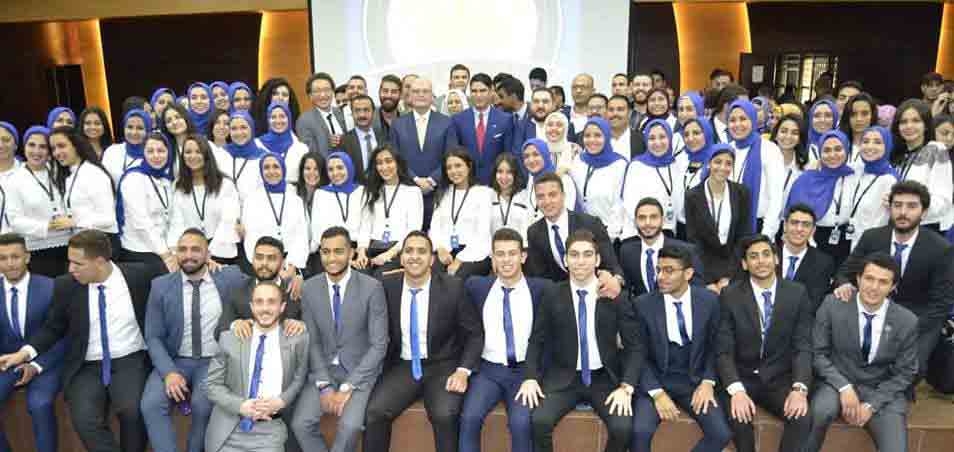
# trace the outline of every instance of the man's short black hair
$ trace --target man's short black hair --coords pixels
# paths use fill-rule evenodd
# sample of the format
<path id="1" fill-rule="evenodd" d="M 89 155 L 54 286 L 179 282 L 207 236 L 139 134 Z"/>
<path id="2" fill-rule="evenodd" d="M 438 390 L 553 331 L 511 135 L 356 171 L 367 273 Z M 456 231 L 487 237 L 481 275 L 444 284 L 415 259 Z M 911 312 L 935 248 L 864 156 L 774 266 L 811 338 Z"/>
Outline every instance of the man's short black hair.
<path id="1" fill-rule="evenodd" d="M 284 245 L 282 241 L 274 237 L 270 236 L 261 236 L 256 242 L 254 249 L 260 246 L 268 246 L 273 247 L 278 249 L 280 255 L 285 256 L 285 250 Z"/>
<path id="2" fill-rule="evenodd" d="M 813 224 L 817 221 L 816 216 L 812 208 L 808 205 L 804 203 L 796 203 L 789 208 L 785 216 L 785 220 L 788 221 L 793 213 L 802 213 L 811 216 Z"/>
<path id="3" fill-rule="evenodd" d="M 676 259 L 684 269 L 693 267 L 691 256 L 689 251 L 685 247 L 677 245 L 664 245 L 659 251 L 659 259 L 666 258 Z"/>
<path id="4" fill-rule="evenodd" d="M 307 79 L 306 84 L 306 93 L 311 94 L 312 83 L 318 80 L 323 80 L 328 82 L 331 86 L 332 90 L 336 89 L 335 88 L 335 83 L 333 79 L 330 74 L 323 72 L 319 72 L 312 75 Z"/>
<path id="5" fill-rule="evenodd" d="M 520 102 L 524 102 L 524 87 L 521 81 L 513 77 L 505 78 L 496 84 L 497 89 L 502 91 L 506 95 L 514 95 Z"/>
<path id="6" fill-rule="evenodd" d="M 926 213 L 930 206 L 930 193 L 927 187 L 921 183 L 913 180 L 905 180 L 895 183 L 891 188 L 889 198 L 889 203 L 892 203 L 896 195 L 903 194 L 911 194 L 916 195 L 919 197 L 922 208 Z"/>
<path id="7" fill-rule="evenodd" d="M 890 270 L 893 274 L 893 282 L 896 286 L 899 282 L 901 277 L 900 270 L 896 262 L 892 256 L 885 252 L 875 252 L 863 257 L 860 276 L 869 265 L 873 265 L 885 269 Z"/>

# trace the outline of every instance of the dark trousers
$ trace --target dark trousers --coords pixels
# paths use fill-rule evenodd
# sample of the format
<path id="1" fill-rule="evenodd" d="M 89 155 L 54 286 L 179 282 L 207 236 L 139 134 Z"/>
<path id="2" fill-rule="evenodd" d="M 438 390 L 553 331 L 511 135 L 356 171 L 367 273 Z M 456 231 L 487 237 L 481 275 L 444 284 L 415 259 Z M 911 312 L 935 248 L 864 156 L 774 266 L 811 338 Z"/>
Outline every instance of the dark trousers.
<path id="1" fill-rule="evenodd" d="M 30 272 L 53 278 L 67 273 L 68 269 L 67 247 L 63 246 L 39 250 L 30 251 L 31 256 L 28 266 Z"/>
<path id="2" fill-rule="evenodd" d="M 463 395 L 446 391 L 447 378 L 456 370 L 456 363 L 447 361 L 422 362 L 423 378 L 419 381 L 413 380 L 410 361 L 401 361 L 385 370 L 372 392 L 366 414 L 366 427 L 362 448 L 366 452 L 389 452 L 393 421 L 418 399 L 422 398 L 428 418 L 432 426 L 437 452 L 458 452 L 459 420 Z"/>
<path id="3" fill-rule="evenodd" d="M 479 371 L 471 376 L 462 409 L 459 448 L 460 452 L 478 452 L 482 449 L 480 437 L 485 418 L 498 402 L 503 401 L 506 405 L 512 452 L 532 452 L 531 416 L 529 408 L 514 399 L 523 380 L 524 364 L 511 368 L 500 364 L 483 361 Z"/>
<path id="4" fill-rule="evenodd" d="M 811 429 L 811 409 L 806 415 L 796 419 L 787 419 L 784 414 L 785 402 L 791 390 L 792 382 L 788 379 L 780 379 L 767 384 L 762 382 L 760 378 L 742 378 L 741 382 L 744 386 L 747 394 L 755 404 L 767 410 L 772 414 L 785 422 L 784 430 L 778 452 L 798 452 Z M 727 416 L 729 424 L 734 434 L 734 442 L 738 452 L 755 452 L 755 438 L 753 425 L 739 422 L 730 416 Z M 723 396 L 722 405 L 727 412 L 731 406 L 730 397 L 721 388 L 720 392 Z"/>
<path id="5" fill-rule="evenodd" d="M 727 424 L 726 417 L 721 407 L 709 407 L 708 412 L 697 414 L 692 410 L 691 402 L 693 393 L 696 388 L 690 384 L 679 382 L 666 382 L 663 388 L 676 405 L 695 420 L 702 430 L 703 438 L 693 447 L 692 452 L 721 452 L 726 445 L 732 438 L 732 432 Z M 643 390 L 636 395 L 637 399 L 634 406 L 632 452 L 650 452 L 652 439 L 661 421 L 652 398 Z M 679 378 L 669 378 L 674 381 Z"/>
<path id="6" fill-rule="evenodd" d="M 64 395 L 69 407 L 74 429 L 88 452 L 144 452 L 147 444 L 147 435 L 140 409 L 140 403 L 149 371 L 145 352 L 137 352 L 133 354 L 112 360 L 111 384 L 107 387 L 102 384 L 101 375 L 102 361 L 90 361 L 83 364 L 64 389 Z M 110 409 L 116 413 L 120 426 L 120 440 L 118 445 L 110 428 L 109 415 Z"/>
<path id="7" fill-rule="evenodd" d="M 61 386 L 61 366 L 52 366 L 33 378 L 31 382 L 26 385 L 27 405 L 27 410 L 31 417 L 37 452 L 57 452 L 57 423 L 54 408 L 54 402 Z M 4 406 L 12 393 L 18 388 L 14 387 L 18 378 L 12 369 L 5 372 L 0 373 L 0 406 Z M 11 448 L 4 431 L 0 428 L 0 452 L 11 452 Z M 15 416 L 22 415 L 22 413 L 5 413 L 6 416 Z"/>
<path id="8" fill-rule="evenodd" d="M 608 437 L 605 452 L 623 452 L 631 439 L 632 425 L 629 417 L 609 414 L 609 406 L 604 403 L 606 399 L 617 387 L 605 370 L 592 371 L 591 384 L 588 388 L 580 379 L 579 373 L 567 387 L 559 391 L 544 391 L 545 397 L 532 413 L 533 443 L 535 452 L 553 452 L 553 430 L 562 418 L 576 407 L 579 402 L 586 401 L 603 421 L 607 427 Z"/>

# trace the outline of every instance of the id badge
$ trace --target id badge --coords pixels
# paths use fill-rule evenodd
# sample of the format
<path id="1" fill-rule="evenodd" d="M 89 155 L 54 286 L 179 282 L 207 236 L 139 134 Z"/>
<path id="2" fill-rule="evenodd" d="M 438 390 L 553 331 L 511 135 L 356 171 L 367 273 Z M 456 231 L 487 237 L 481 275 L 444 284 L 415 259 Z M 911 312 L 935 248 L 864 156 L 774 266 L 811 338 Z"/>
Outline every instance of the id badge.
<path id="1" fill-rule="evenodd" d="M 839 244 L 840 240 L 841 231 L 839 226 L 832 227 L 832 230 L 828 242 L 830 245 L 835 246 Z"/>
<path id="2" fill-rule="evenodd" d="M 845 227 L 845 239 L 850 241 L 854 241 L 855 239 L 856 229 L 854 225 L 849 223 Z"/>
<path id="3" fill-rule="evenodd" d="M 672 205 L 667 205 L 667 207 L 665 211 L 665 216 L 666 222 L 672 222 L 674 219 L 674 211 L 672 207 Z"/>
<path id="4" fill-rule="evenodd" d="M 383 232 L 382 237 L 382 241 L 386 243 L 390 243 L 391 233 L 392 232 L 388 229 L 387 229 Z"/>
<path id="5" fill-rule="evenodd" d="M 451 249 L 454 250 L 458 249 L 460 246 L 459 237 L 457 234 L 453 234 L 452 236 L 451 234 L 450 241 Z"/>
<path id="6" fill-rule="evenodd" d="M 53 203 L 51 208 L 52 212 L 52 217 L 55 218 L 61 215 L 61 211 L 59 205 L 55 203 Z"/>

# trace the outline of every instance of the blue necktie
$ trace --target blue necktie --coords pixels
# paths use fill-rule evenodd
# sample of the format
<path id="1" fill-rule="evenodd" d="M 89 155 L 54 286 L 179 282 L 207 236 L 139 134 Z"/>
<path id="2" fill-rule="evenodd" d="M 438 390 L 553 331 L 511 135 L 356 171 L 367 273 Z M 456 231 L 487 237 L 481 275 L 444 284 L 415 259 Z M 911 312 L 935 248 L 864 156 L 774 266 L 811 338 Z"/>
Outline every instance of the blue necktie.
<path id="1" fill-rule="evenodd" d="M 686 320 L 683 312 L 682 307 L 683 302 L 677 301 L 673 303 L 676 308 L 677 320 L 680 336 L 682 340 L 682 346 L 688 345 L 691 341 L 687 328 L 686 324 Z"/>
<path id="2" fill-rule="evenodd" d="M 11 303 L 11 320 L 13 332 L 18 339 L 23 339 L 23 334 L 20 323 L 19 316 L 19 312 L 18 289 L 15 287 L 11 287 L 12 296 L 10 301 Z"/>
<path id="3" fill-rule="evenodd" d="M 412 376 L 415 381 L 420 381 L 422 377 L 421 354 L 419 338 L 418 312 L 417 305 L 417 294 L 423 289 L 415 288 L 410 289 L 411 297 L 409 326 L 410 331 L 411 364 Z"/>
<path id="4" fill-rule="evenodd" d="M 771 324 L 773 309 L 772 292 L 768 290 L 762 292 L 763 302 L 763 308 L 762 331 L 761 333 L 762 343 L 760 355 L 764 354 L 765 341 L 768 330 Z"/>
<path id="5" fill-rule="evenodd" d="M 869 363 L 869 355 L 871 350 L 872 340 L 872 321 L 876 314 L 862 313 L 865 317 L 865 323 L 863 331 L 862 354 L 863 363 Z"/>
<path id="6" fill-rule="evenodd" d="M 591 383 L 591 372 L 589 360 L 589 356 L 587 328 L 587 313 L 585 299 L 587 294 L 587 290 L 579 289 L 577 293 L 579 297 L 578 310 L 578 328 L 580 353 L 581 371 L 581 379 L 584 385 L 588 387 Z"/>
<path id="7" fill-rule="evenodd" d="M 341 308 L 341 304 L 340 287 L 338 284 L 333 284 L 333 291 L 334 291 L 332 303 L 333 303 L 333 312 L 335 327 L 336 334 L 340 332 L 341 326 L 340 312 Z"/>
<path id="8" fill-rule="evenodd" d="M 566 270 L 565 263 L 565 258 L 566 252 L 565 245 L 559 231 L 559 226 L 554 224 L 551 227 L 554 233 L 554 239 L 556 248 L 560 257 L 560 261 L 558 263 L 562 269 Z"/>
<path id="9" fill-rule="evenodd" d="M 653 257 L 654 249 L 648 249 L 645 251 L 646 257 L 645 263 L 646 267 L 647 291 L 650 292 L 654 292 L 656 289 L 656 275 Z"/>
<path id="10" fill-rule="evenodd" d="M 796 264 L 799 258 L 798 256 L 789 256 L 789 262 L 790 260 L 789 266 L 786 272 L 785 279 L 790 280 L 794 280 L 796 272 Z"/>
<path id="11" fill-rule="evenodd" d="M 249 393 L 248 398 L 253 399 L 257 398 L 260 384 L 263 364 L 263 358 L 265 351 L 265 341 L 267 337 L 264 333 L 260 337 L 260 341 L 257 347 L 255 358 L 254 367 L 249 387 Z M 249 432 L 252 430 L 254 423 L 253 419 L 248 417 L 243 417 L 240 422 L 240 429 L 244 432 Z"/>
<path id="12" fill-rule="evenodd" d="M 897 242 L 894 242 L 895 250 L 894 259 L 899 271 L 903 274 L 902 262 L 903 252 L 907 249 L 908 245 Z"/>
<path id="13" fill-rule="evenodd" d="M 104 386 L 109 386 L 111 381 L 111 355 L 109 345 L 109 341 L 107 329 L 106 304 L 105 285 L 99 285 L 98 288 L 99 293 L 98 300 L 99 321 L 100 327 L 100 334 L 102 353 L 102 374 L 101 378 Z"/>
<path id="14" fill-rule="evenodd" d="M 506 342 L 507 362 L 509 366 L 514 367 L 517 363 L 515 345 L 512 316 L 510 302 L 510 293 L 515 289 L 503 287 L 502 289 L 504 294 L 503 299 L 503 323 Z"/>

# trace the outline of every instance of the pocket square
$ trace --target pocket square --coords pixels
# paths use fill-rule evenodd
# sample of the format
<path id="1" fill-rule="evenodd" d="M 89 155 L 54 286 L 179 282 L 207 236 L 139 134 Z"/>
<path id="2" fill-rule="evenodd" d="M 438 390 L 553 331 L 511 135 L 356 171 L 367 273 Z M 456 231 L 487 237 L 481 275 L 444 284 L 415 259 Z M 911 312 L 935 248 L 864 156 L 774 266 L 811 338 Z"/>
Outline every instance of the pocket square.
<path id="1" fill-rule="evenodd" d="M 493 139 L 497 139 L 501 137 L 503 134 L 504 133 L 500 133 L 495 135 L 494 134 Z"/>

